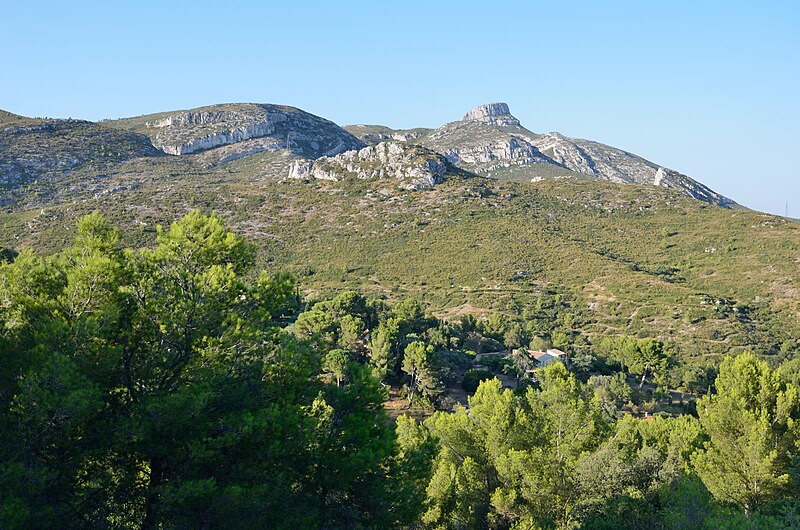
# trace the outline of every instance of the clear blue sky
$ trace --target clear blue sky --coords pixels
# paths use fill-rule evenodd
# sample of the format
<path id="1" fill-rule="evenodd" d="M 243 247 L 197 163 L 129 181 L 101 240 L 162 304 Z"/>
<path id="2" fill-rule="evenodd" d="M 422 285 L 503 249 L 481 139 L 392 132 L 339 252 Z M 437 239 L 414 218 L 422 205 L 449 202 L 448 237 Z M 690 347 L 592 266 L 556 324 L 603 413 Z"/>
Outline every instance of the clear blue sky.
<path id="1" fill-rule="evenodd" d="M 614 145 L 689 175 L 750 208 L 782 214 L 788 200 L 790 216 L 800 217 L 800 100 L 800 2 L 795 1 L 535 2 L 404 1 L 160 2 L 31 2 L 5 2 L 2 11 L 3 76 L 0 80 L 0 108 L 29 116 L 77 117 L 96 120 L 228 102 L 250 101 L 293 105 L 340 123 L 379 123 L 398 128 L 439 125 L 458 118 L 470 108 L 486 102 L 506 101 L 523 125 L 536 132 L 557 131 Z"/>

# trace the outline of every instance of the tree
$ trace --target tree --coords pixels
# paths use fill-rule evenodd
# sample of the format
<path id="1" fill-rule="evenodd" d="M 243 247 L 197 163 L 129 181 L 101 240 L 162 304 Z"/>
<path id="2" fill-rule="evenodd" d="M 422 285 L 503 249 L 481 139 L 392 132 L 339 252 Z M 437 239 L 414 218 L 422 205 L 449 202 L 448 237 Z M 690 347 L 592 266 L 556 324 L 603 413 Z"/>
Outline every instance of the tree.
<path id="1" fill-rule="evenodd" d="M 309 436 L 301 407 L 315 394 L 313 386 L 301 389 L 316 371 L 306 351 L 283 336 L 274 323 L 285 309 L 283 302 L 294 297 L 292 282 L 261 276 L 254 285 L 242 277 L 253 264 L 252 246 L 233 234 L 216 215 L 206 216 L 195 210 L 165 230 L 159 228 L 155 248 L 125 252 L 128 283 L 121 286 L 125 325 L 115 341 L 121 349 L 118 414 L 115 446 L 127 440 L 123 452 L 131 462 L 114 470 L 126 483 L 139 484 L 138 488 L 113 488 L 116 502 L 141 503 L 139 525 L 145 529 L 160 526 L 168 516 L 173 521 L 181 516 L 187 526 L 199 526 L 224 515 L 228 509 L 257 502 L 271 506 L 278 501 L 257 493 L 257 489 L 237 490 L 236 484 L 270 482 L 275 496 L 289 495 L 289 478 L 284 467 L 293 461 L 301 475 L 304 469 L 301 446 L 274 444 L 262 456 L 271 456 L 275 464 L 262 467 L 260 455 L 242 453 L 242 448 L 271 435 L 300 440 Z M 279 480 L 266 479 L 261 473 L 270 469 Z M 239 431 L 243 434 L 232 438 L 229 433 Z M 252 465 L 246 470 L 241 467 L 247 461 Z M 214 470 L 227 467 L 225 474 Z"/>
<path id="2" fill-rule="evenodd" d="M 654 373 L 661 382 L 665 376 L 670 362 L 669 356 L 665 350 L 664 343 L 655 339 L 643 339 L 638 342 L 632 356 L 628 360 L 629 369 L 633 372 L 642 374 L 639 388 L 642 388 L 649 372 Z"/>
<path id="3" fill-rule="evenodd" d="M 366 331 L 366 326 L 363 320 L 359 317 L 346 314 L 339 319 L 339 338 L 337 342 L 339 347 L 350 351 L 358 351 L 362 350 L 364 346 L 362 340 Z"/>
<path id="4" fill-rule="evenodd" d="M 348 366 L 350 362 L 350 358 L 347 351 L 339 349 L 333 349 L 325 356 L 323 368 L 332 375 L 336 382 L 336 386 L 340 388 L 342 380 L 346 378 Z"/>
<path id="5" fill-rule="evenodd" d="M 396 346 L 399 339 L 399 326 L 397 318 L 391 317 L 386 320 L 381 322 L 370 334 L 369 350 L 370 361 L 376 371 L 376 374 L 381 381 L 388 376 L 393 375 L 398 363 L 398 355 L 396 355 Z"/>
<path id="6" fill-rule="evenodd" d="M 411 406 L 415 393 L 419 392 L 427 397 L 435 397 L 440 391 L 439 383 L 436 377 L 436 373 L 433 361 L 434 349 L 430 346 L 426 346 L 422 341 L 414 341 L 407 346 L 404 352 L 402 370 L 409 376 L 408 391 L 408 405 Z"/>
<path id="7" fill-rule="evenodd" d="M 632 389 L 626 382 L 624 374 L 617 371 L 614 375 L 609 376 L 599 375 L 591 376 L 588 381 L 588 386 L 593 391 L 594 395 L 600 402 L 608 404 L 612 411 L 620 408 L 629 402 L 632 396 Z"/>
<path id="8" fill-rule="evenodd" d="M 481 321 L 481 330 L 483 335 L 499 341 L 503 340 L 508 325 L 506 316 L 500 313 L 491 313 L 485 320 Z"/>
<path id="9" fill-rule="evenodd" d="M 574 511 L 580 502 L 581 492 L 577 469 L 582 459 L 600 445 L 606 434 L 607 427 L 597 403 L 583 399 L 581 385 L 575 378 L 559 361 L 545 367 L 539 374 L 541 390 L 528 389 L 526 399 L 532 417 L 532 424 L 540 436 L 540 445 L 524 456 L 509 460 L 508 465 L 498 470 L 513 484 L 536 484 L 535 494 L 523 488 L 519 495 L 526 500 L 535 512 L 546 516 L 561 526 L 568 526 L 574 522 Z"/>
<path id="10" fill-rule="evenodd" d="M 625 336 L 621 337 L 603 337 L 596 345 L 595 350 L 598 356 L 609 360 L 619 364 L 623 371 L 629 371 L 629 364 L 634 363 L 637 356 L 637 341 L 634 337 Z"/>
<path id="11" fill-rule="evenodd" d="M 331 348 L 339 348 L 354 352 L 363 352 L 365 348 L 363 339 L 371 323 L 377 323 L 376 307 L 370 304 L 363 296 L 351 291 L 347 291 L 330 300 L 315 303 L 309 310 L 305 311 L 298 316 L 294 325 L 295 334 L 299 337 L 312 340 L 323 354 Z"/>
<path id="12" fill-rule="evenodd" d="M 663 383 L 667 375 L 668 369 L 671 363 L 671 357 L 665 344 L 661 341 L 652 338 L 637 340 L 631 337 L 624 336 L 616 338 L 605 338 L 599 342 L 596 348 L 598 355 L 612 360 L 621 365 L 622 369 L 632 374 L 641 374 L 640 388 L 644 386 L 648 374 L 654 374 L 658 382 Z"/>
<path id="13" fill-rule="evenodd" d="M 597 405 L 583 398 L 580 383 L 558 362 L 542 369 L 542 390 L 529 389 L 524 397 L 503 389 L 497 378 L 482 382 L 474 396 L 469 399 L 469 410 L 460 407 L 453 414 L 436 413 L 424 423 L 441 444 L 428 490 L 428 508 L 422 520 L 436 528 L 530 528 L 556 526 L 568 528 L 577 524 L 576 508 L 581 502 L 580 464 L 603 440 L 607 431 Z"/>
<path id="14" fill-rule="evenodd" d="M 432 463 L 438 452 L 438 444 L 425 427 L 406 415 L 402 415 L 397 418 L 395 426 L 395 443 L 394 452 L 387 475 L 390 483 L 387 491 L 390 495 L 384 502 L 391 507 L 390 513 L 394 514 L 389 527 L 408 527 L 417 522 L 425 507 L 426 491 L 432 475 Z"/>
<path id="15" fill-rule="evenodd" d="M 530 341 L 529 346 L 531 350 L 538 351 L 545 351 L 551 347 L 550 343 L 544 339 L 538 336 L 534 336 Z"/>
<path id="16" fill-rule="evenodd" d="M 427 491 L 428 502 L 426 511 L 423 515 L 423 522 L 434 528 L 484 528 L 488 526 L 487 517 L 491 511 L 490 494 L 499 486 L 494 465 L 495 459 L 506 451 L 518 440 L 513 431 L 517 403 L 511 392 L 503 392 L 497 378 L 481 383 L 475 395 L 469 398 L 470 410 L 459 408 L 452 414 L 437 412 L 424 423 L 440 443 L 440 450 L 434 463 L 433 472 Z"/>
<path id="17" fill-rule="evenodd" d="M 527 334 L 519 322 L 513 322 L 508 325 L 503 336 L 503 344 L 509 349 L 513 349 L 520 348 L 528 342 Z"/>
<path id="18" fill-rule="evenodd" d="M 554 348 L 562 349 L 567 349 L 571 343 L 570 338 L 564 331 L 560 330 L 553 330 L 550 335 L 550 341 L 553 345 Z"/>
<path id="19" fill-rule="evenodd" d="M 370 499 L 384 499 L 382 477 L 391 454 L 391 433 L 381 405 L 385 394 L 367 368 L 348 362 L 336 351 L 325 364 L 340 384 L 327 386 L 320 381 L 321 358 L 308 345 L 280 329 L 297 310 L 296 282 L 288 275 L 247 274 L 253 263 L 252 246 L 228 231 L 218 216 L 192 212 L 166 230 L 159 228 L 155 246 L 144 250 L 120 249 L 116 231 L 98 214 L 81 219 L 74 243 L 55 256 L 42 257 L 25 250 L 11 263 L 0 263 L 0 527 L 57 528 L 114 527 L 156 528 L 299 527 L 343 526 L 340 514 L 348 521 L 381 520 L 384 508 Z M 342 299 L 333 312 L 359 305 Z"/>
<path id="20" fill-rule="evenodd" d="M 717 393 L 702 398 L 697 407 L 700 421 L 710 439 L 692 461 L 698 474 L 711 493 L 720 501 L 738 504 L 749 514 L 767 502 L 784 497 L 792 491 L 792 481 L 789 473 L 800 436 L 800 401 L 797 388 L 782 382 L 779 375 L 749 352 L 733 358 L 727 358 L 722 364 L 715 384 Z"/>
<path id="21" fill-rule="evenodd" d="M 783 362 L 778 369 L 778 372 L 784 382 L 791 384 L 796 388 L 800 388 L 800 357 L 796 357 L 796 358 Z"/>
<path id="22" fill-rule="evenodd" d="M 319 516 L 313 527 L 332 528 L 364 527 L 368 523 L 387 523 L 393 516 L 387 512 L 388 504 L 384 504 L 390 485 L 385 478 L 386 468 L 393 453 L 393 436 L 382 404 L 385 398 L 385 392 L 367 366 L 350 361 L 347 366 L 343 383 L 338 386 L 331 385 L 320 392 L 311 407 L 311 414 L 315 422 L 310 459 L 313 471 L 297 484 L 302 490 L 313 494 Z M 274 524 L 265 526 L 284 526 Z"/>
<path id="23" fill-rule="evenodd" d="M 119 362 L 119 350 L 112 339 L 118 328 L 119 314 L 117 287 L 120 277 L 120 252 L 116 247 L 117 235 L 101 217 L 93 215 L 79 221 L 75 243 L 57 256 L 43 258 L 26 249 L 12 262 L 0 265 L 0 424 L 0 497 L 16 506 L 15 511 L 26 514 L 19 526 L 44 527 L 73 524 L 75 503 L 81 503 L 90 510 L 96 507 L 97 481 L 83 473 L 88 463 L 103 458 L 102 447 L 108 443 L 106 426 L 108 406 L 102 399 L 114 391 L 113 374 Z M 0 519 L 0 526 L 6 526 L 7 521 Z"/>
<path id="24" fill-rule="evenodd" d="M 392 307 L 392 312 L 399 322 L 402 335 L 407 335 L 411 333 L 420 334 L 424 332 L 429 327 L 430 321 L 425 315 L 425 309 L 418 299 L 409 298 L 398 302 Z"/>

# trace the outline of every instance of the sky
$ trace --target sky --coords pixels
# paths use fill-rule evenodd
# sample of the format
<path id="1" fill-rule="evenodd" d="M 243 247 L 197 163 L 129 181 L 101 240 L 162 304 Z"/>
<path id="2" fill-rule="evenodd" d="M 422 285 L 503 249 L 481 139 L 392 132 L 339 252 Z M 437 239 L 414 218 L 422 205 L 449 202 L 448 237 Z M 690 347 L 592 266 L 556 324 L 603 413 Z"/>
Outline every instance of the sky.
<path id="1" fill-rule="evenodd" d="M 0 45 L 4 49 L 0 82 L 0 109 L 28 116 L 70 117 L 94 120 L 123 117 L 229 102 L 289 104 L 341 124 L 383 124 L 394 128 L 433 127 L 458 119 L 473 106 L 503 100 L 527 129 L 596 140 L 628 151 L 688 175 L 748 207 L 772 213 L 800 217 L 800 132 L 800 1 L 548 1 L 473 2 L 469 1 L 252 1 L 70 2 L 4 1 Z"/>

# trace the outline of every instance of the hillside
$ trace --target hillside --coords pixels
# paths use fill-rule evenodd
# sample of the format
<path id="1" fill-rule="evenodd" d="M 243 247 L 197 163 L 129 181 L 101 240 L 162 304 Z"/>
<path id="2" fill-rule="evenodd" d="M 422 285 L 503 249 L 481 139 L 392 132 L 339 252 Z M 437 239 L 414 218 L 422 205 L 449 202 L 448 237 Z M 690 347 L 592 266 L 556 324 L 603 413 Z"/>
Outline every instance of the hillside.
<path id="1" fill-rule="evenodd" d="M 548 136 L 526 132 L 501 114 L 501 122 L 467 120 L 418 134 L 414 141 L 383 140 L 368 147 L 333 123 L 289 108 L 266 106 L 221 106 L 215 111 L 198 109 L 88 125 L 65 124 L 73 131 L 82 127 L 124 140 L 150 138 L 135 158 L 115 158 L 99 167 L 90 151 L 82 151 L 89 162 L 26 184 L 7 194 L 1 217 L 0 247 L 58 249 L 71 238 L 75 219 L 96 209 L 111 218 L 129 244 L 152 244 L 156 224 L 167 224 L 192 209 L 216 210 L 229 220 L 233 229 L 259 245 L 259 267 L 296 273 L 306 295 L 328 296 L 350 288 L 392 300 L 418 295 L 440 314 L 457 314 L 471 310 L 520 311 L 546 291 L 563 293 L 571 297 L 576 329 L 591 338 L 610 333 L 671 338 L 689 355 L 716 355 L 750 348 L 762 353 L 778 353 L 800 334 L 800 241 L 797 223 L 757 212 L 721 208 L 692 198 L 678 186 L 623 185 L 570 169 L 557 160 L 558 149 L 538 148 Z M 512 164 L 489 171 L 494 178 L 480 176 L 482 163 L 467 164 L 465 147 L 456 163 L 445 147 L 459 130 L 475 139 L 475 131 L 523 138 L 532 147 Z M 269 134 L 180 155 L 167 155 L 152 146 L 184 145 L 228 131 L 247 130 L 247 123 L 268 123 L 277 112 L 290 116 L 296 111 L 298 120 L 277 118 Z M 58 146 L 61 137 L 42 128 L 37 142 L 16 141 L 6 151 Z M 342 142 L 355 148 L 332 156 L 321 156 Z M 362 139 L 391 131 L 364 125 Z M 244 110 L 255 112 L 251 121 L 235 122 Z M 524 178 L 540 170 L 548 179 Z M 58 147 L 47 154 L 56 161 L 62 152 Z M 317 133 L 302 127 L 323 124 Z M 286 150 L 285 135 L 290 134 L 291 149 Z"/>
<path id="2" fill-rule="evenodd" d="M 0 189 L 11 189 L 37 179 L 52 179 L 78 170 L 88 165 L 93 167 L 88 170 L 100 172 L 114 165 L 133 158 L 158 156 L 163 154 L 153 147 L 146 136 L 130 131 L 113 129 L 87 121 L 77 120 L 37 119 L 26 118 L 3 112 L 0 116 Z"/>

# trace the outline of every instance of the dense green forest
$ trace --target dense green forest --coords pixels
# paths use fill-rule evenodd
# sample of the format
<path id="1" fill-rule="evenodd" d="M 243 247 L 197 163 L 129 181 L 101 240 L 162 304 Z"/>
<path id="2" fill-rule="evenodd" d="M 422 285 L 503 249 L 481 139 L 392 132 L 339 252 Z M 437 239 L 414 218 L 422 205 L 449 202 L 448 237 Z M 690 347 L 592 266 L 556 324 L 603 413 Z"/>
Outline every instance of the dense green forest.
<path id="1" fill-rule="evenodd" d="M 705 364 L 692 362 L 672 342 L 620 335 L 587 338 L 580 333 L 581 311 L 570 303 L 571 292 L 543 290 L 533 303 L 501 313 L 437 318 L 415 297 L 389 304 L 348 290 L 331 299 L 303 300 L 295 276 L 254 270 L 257 248 L 229 231 L 219 217 L 194 211 L 158 234 L 151 248 L 123 248 L 118 231 L 97 213 L 80 219 L 73 242 L 55 254 L 3 251 L 0 266 L 0 528 L 406 528 L 589 529 L 800 528 L 800 359 L 790 347 L 768 363 L 756 351 Z M 518 349 L 557 347 L 569 353 L 569 367 L 557 362 L 534 371 Z M 456 387 L 469 393 L 468 406 L 459 405 Z"/>

